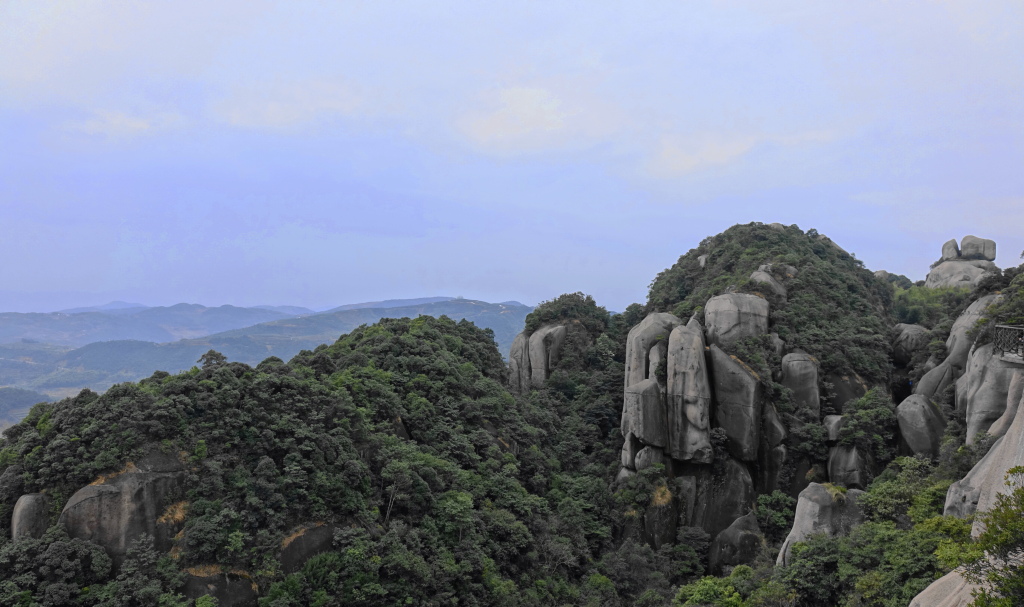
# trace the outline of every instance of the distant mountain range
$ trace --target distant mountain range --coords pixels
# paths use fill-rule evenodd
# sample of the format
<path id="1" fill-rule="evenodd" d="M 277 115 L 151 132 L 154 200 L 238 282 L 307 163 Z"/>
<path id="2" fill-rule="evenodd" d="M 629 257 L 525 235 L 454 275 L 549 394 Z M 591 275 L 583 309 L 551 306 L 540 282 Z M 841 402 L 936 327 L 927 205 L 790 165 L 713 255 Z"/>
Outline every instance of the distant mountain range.
<path id="1" fill-rule="evenodd" d="M 347 304 L 318 314 L 306 308 L 283 306 L 243 308 L 232 306 L 209 308 L 193 304 L 146 308 L 124 306 L 47 314 L 0 314 L 0 385 L 41 393 L 54 398 L 74 394 L 86 387 L 100 392 L 113 384 L 147 377 L 157 370 L 175 372 L 191 368 L 202 354 L 213 348 L 232 360 L 254 365 L 273 355 L 286 361 L 303 349 L 313 349 L 322 343 L 330 343 L 362 324 L 372 324 L 386 317 L 447 316 L 456 320 L 465 319 L 492 330 L 501 353 L 506 354 L 532 308 L 518 302 L 492 303 L 452 297 L 428 297 L 424 298 Z M 197 336 L 207 327 L 216 329 Z"/>

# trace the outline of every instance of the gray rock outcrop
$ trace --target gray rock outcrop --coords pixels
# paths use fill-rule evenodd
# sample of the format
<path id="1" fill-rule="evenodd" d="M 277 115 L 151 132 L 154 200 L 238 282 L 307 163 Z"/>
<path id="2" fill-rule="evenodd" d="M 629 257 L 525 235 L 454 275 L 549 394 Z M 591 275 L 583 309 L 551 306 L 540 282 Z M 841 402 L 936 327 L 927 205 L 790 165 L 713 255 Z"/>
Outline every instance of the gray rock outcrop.
<path id="1" fill-rule="evenodd" d="M 787 431 L 780 418 L 774 405 L 769 402 L 762 406 L 762 419 L 761 442 L 758 453 L 758 472 L 755 485 L 759 493 L 767 494 L 779 488 L 779 481 L 787 454 L 787 447 L 783 443 L 787 437 Z"/>
<path id="2" fill-rule="evenodd" d="M 651 313 L 643 321 L 631 329 L 627 337 L 626 352 L 625 386 L 628 387 L 632 385 L 654 377 L 656 365 L 652 365 L 650 360 L 652 348 L 658 352 L 657 356 L 661 356 L 661 348 L 667 348 L 670 333 L 674 328 L 683 324 L 680 319 L 670 313 Z"/>
<path id="3" fill-rule="evenodd" d="M 637 453 L 635 459 L 635 470 L 640 471 L 658 464 L 664 465 L 665 461 L 663 450 L 657 447 L 646 446 Z"/>
<path id="4" fill-rule="evenodd" d="M 838 445 L 831 448 L 827 467 L 830 482 L 850 488 L 862 489 L 868 486 L 869 480 L 869 470 L 870 464 L 868 460 L 854 445 Z"/>
<path id="5" fill-rule="evenodd" d="M 853 526 L 863 521 L 863 513 L 858 503 L 858 499 L 864 492 L 854 489 L 848 489 L 845 494 L 837 492 L 835 498 L 823 484 L 811 483 L 799 494 L 793 526 L 784 543 L 777 558 L 777 565 L 784 566 L 789 565 L 793 543 L 804 541 L 814 534 L 824 534 L 835 537 L 847 534 Z"/>
<path id="6" fill-rule="evenodd" d="M 714 457 L 710 441 L 711 388 L 705 355 L 705 345 L 702 328 L 696 320 L 692 319 L 684 326 L 679 326 L 673 329 L 670 335 L 668 345 L 667 384 L 667 412 L 669 427 L 669 452 L 673 458 L 683 461 L 692 461 L 696 463 L 710 463 Z"/>
<path id="7" fill-rule="evenodd" d="M 942 254 L 941 259 L 944 261 L 956 260 L 960 258 L 960 249 L 956 239 L 952 239 L 943 244 L 942 249 Z"/>
<path id="8" fill-rule="evenodd" d="M 642 443 L 635 436 L 631 431 L 625 435 L 625 438 L 621 452 L 620 463 L 622 467 L 631 470 L 635 470 L 635 459 L 637 454 L 643 447 Z"/>
<path id="9" fill-rule="evenodd" d="M 976 349 L 970 354 L 964 374 L 956 383 L 956 409 L 965 413 L 967 430 L 966 437 L 967 444 L 972 444 L 977 435 L 988 430 L 1003 414 L 1006 409 L 1008 395 L 1011 381 L 1015 373 L 1021 369 L 1021 365 L 1008 362 L 995 355 L 994 345 L 990 343 Z"/>
<path id="10" fill-rule="evenodd" d="M 662 390 L 656 379 L 651 378 L 638 382 L 625 388 L 623 410 L 620 427 L 623 437 L 631 433 L 644 444 L 665 447 L 668 439 L 668 431 L 665 408 L 662 399 Z"/>
<path id="11" fill-rule="evenodd" d="M 761 270 L 753 272 L 750 276 L 750 280 L 763 285 L 772 292 L 783 299 L 787 298 L 787 289 L 783 284 L 768 272 Z"/>
<path id="12" fill-rule="evenodd" d="M 995 502 L 997 496 L 1008 491 L 1004 480 L 1007 470 L 1014 467 L 1024 465 L 1024 415 L 1017 414 L 1003 436 L 996 441 L 987 453 L 964 478 L 952 484 L 947 493 L 943 514 L 965 518 L 977 512 L 987 511 Z M 971 533 L 976 536 L 982 531 L 980 521 L 976 521 Z M 1021 411 L 1021 401 L 1017 401 L 1017 413 Z"/>
<path id="13" fill-rule="evenodd" d="M 934 458 L 938 456 L 942 436 L 946 425 L 946 421 L 940 410 L 927 398 L 917 393 L 904 399 L 896 409 L 896 415 L 901 437 L 913 454 Z"/>
<path id="14" fill-rule="evenodd" d="M 755 514 L 751 513 L 736 519 L 731 525 L 716 536 L 711 544 L 709 552 L 709 572 L 713 575 L 720 575 L 724 568 L 753 562 L 757 556 L 764 542 L 763 536 L 757 522 Z"/>
<path id="15" fill-rule="evenodd" d="M 953 366 L 947 362 L 944 361 L 925 373 L 914 387 L 913 393 L 931 399 L 936 398 L 953 382 L 956 372 Z"/>
<path id="16" fill-rule="evenodd" d="M 1009 429 L 1018 412 L 1022 399 L 1024 399 L 1024 368 L 1014 372 L 1007 392 L 1006 407 L 1003 413 L 1000 417 L 988 430 L 989 435 L 996 438 L 1002 437 Z"/>
<path id="17" fill-rule="evenodd" d="M 329 551 L 332 547 L 334 535 L 334 526 L 320 522 L 300 527 L 281 542 L 281 555 L 280 559 L 282 570 L 285 574 L 293 573 L 301 569 L 308 560 L 318 554 Z"/>
<path id="18" fill-rule="evenodd" d="M 762 396 L 762 386 L 756 374 L 739 359 L 724 352 L 716 345 L 711 345 L 711 354 L 716 402 L 715 415 L 716 424 L 724 429 L 728 438 L 728 449 L 733 456 L 744 461 L 756 461 L 760 439 Z"/>
<path id="19" fill-rule="evenodd" d="M 755 295 L 736 293 L 729 293 L 709 298 L 704 310 L 707 329 L 707 338 L 710 343 L 726 348 L 745 338 L 764 334 L 768 332 L 769 305 L 767 300 Z"/>
<path id="20" fill-rule="evenodd" d="M 823 425 L 827 433 L 828 441 L 833 443 L 838 441 L 840 431 L 842 427 L 844 417 L 840 415 L 829 415 L 824 417 L 823 421 Z"/>
<path id="21" fill-rule="evenodd" d="M 929 339 L 929 330 L 920 325 L 899 323 L 895 327 L 896 337 L 892 343 L 893 351 L 893 357 L 896 363 L 903 365 L 909 364 L 915 353 L 927 347 Z"/>
<path id="22" fill-rule="evenodd" d="M 546 325 L 531 333 L 529 340 L 529 361 L 531 372 L 531 382 L 534 387 L 541 387 L 549 376 L 551 371 L 557 363 L 567 332 L 565 325 Z"/>
<path id="23" fill-rule="evenodd" d="M 795 352 L 784 356 L 781 363 L 782 371 L 781 383 L 792 391 L 794 403 L 798 410 L 812 411 L 816 419 L 820 414 L 820 397 L 818 383 L 818 364 L 815 358 L 805 353 Z"/>
<path id="24" fill-rule="evenodd" d="M 63 525 L 71 537 L 91 541 L 103 547 L 117 564 L 122 560 L 132 542 L 145 533 L 155 538 L 158 552 L 170 549 L 169 535 L 158 520 L 162 515 L 171 497 L 181 489 L 185 474 L 183 465 L 173 456 L 155 451 L 135 465 L 129 463 L 123 471 L 100 479 L 96 482 L 79 490 L 69 499 L 59 518 L 59 524 Z"/>
<path id="25" fill-rule="evenodd" d="M 996 244 L 993 240 L 980 238 L 969 234 L 962 239 L 960 247 L 960 258 L 967 260 L 977 260 L 994 261 L 996 257 Z"/>
<path id="26" fill-rule="evenodd" d="M 510 349 L 509 362 L 509 371 L 510 375 L 509 382 L 513 391 L 520 394 L 528 392 L 531 386 L 531 377 L 529 343 L 529 337 L 525 331 L 518 333 L 514 339 Z"/>
<path id="27" fill-rule="evenodd" d="M 827 381 L 833 385 L 834 395 L 832 402 L 832 406 L 840 413 L 847 402 L 858 399 L 867 393 L 868 387 L 865 381 L 857 373 L 849 373 L 847 374 L 831 374 L 827 376 Z"/>
<path id="28" fill-rule="evenodd" d="M 946 342 L 947 357 L 946 361 L 958 371 L 962 371 L 966 364 L 973 342 L 969 337 L 968 333 L 985 313 L 988 307 L 1000 301 L 1003 296 L 996 294 L 992 294 L 980 298 L 971 304 L 955 321 Z"/>
<path id="29" fill-rule="evenodd" d="M 15 540 L 25 537 L 38 539 L 42 537 L 49 525 L 50 498 L 46 495 L 41 493 L 33 493 L 20 496 L 13 509 L 11 528 L 11 538 Z"/>
<path id="30" fill-rule="evenodd" d="M 954 570 L 932 583 L 912 600 L 909 607 L 967 607 L 974 602 L 973 592 L 980 587 L 968 581 L 958 570 Z"/>
<path id="31" fill-rule="evenodd" d="M 712 481 L 711 495 L 702 527 L 713 537 L 717 536 L 737 519 L 752 511 L 756 497 L 752 479 L 746 465 L 731 458 L 727 458 L 723 465 L 721 474 Z"/>

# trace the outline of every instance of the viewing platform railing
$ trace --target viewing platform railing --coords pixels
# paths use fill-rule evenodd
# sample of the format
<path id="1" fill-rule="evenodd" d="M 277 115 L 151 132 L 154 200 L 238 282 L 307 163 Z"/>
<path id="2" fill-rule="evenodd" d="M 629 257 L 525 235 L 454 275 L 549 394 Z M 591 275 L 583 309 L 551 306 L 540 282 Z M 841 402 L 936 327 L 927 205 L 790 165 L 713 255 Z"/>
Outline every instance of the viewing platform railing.
<path id="1" fill-rule="evenodd" d="M 1010 358 L 1024 361 L 1024 326 L 996 325 L 994 337 L 994 347 L 996 351 L 999 351 L 1004 359 Z"/>

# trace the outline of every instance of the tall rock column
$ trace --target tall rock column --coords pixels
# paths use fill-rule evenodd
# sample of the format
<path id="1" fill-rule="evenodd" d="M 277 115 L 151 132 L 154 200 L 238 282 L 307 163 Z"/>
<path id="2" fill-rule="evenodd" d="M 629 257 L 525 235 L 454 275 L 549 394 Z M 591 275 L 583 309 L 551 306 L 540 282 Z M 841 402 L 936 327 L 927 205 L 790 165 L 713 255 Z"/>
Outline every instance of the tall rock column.
<path id="1" fill-rule="evenodd" d="M 667 380 L 667 414 L 669 426 L 669 452 L 674 459 L 698 463 L 711 463 L 713 456 L 709 431 L 711 399 L 711 389 L 706 362 L 703 328 L 692 318 L 686 326 L 677 326 L 670 334 L 668 345 Z"/>
<path id="2" fill-rule="evenodd" d="M 705 317 L 708 341 L 724 349 L 739 341 L 748 337 L 766 334 L 768 330 L 769 305 L 768 301 L 755 295 L 739 293 L 730 293 L 710 298 L 705 307 Z"/>
<path id="3" fill-rule="evenodd" d="M 811 411 L 816 419 L 820 416 L 820 397 L 818 385 L 818 365 L 816 359 L 804 352 L 794 352 L 782 357 L 782 374 L 781 383 L 792 391 L 795 404 L 798 409 Z"/>
<path id="4" fill-rule="evenodd" d="M 567 333 L 565 325 L 546 325 L 534 331 L 529 340 L 529 357 L 531 368 L 531 382 L 534 387 L 542 387 L 549 375 L 551 370 L 557 362 Z"/>
<path id="5" fill-rule="evenodd" d="M 743 461 L 751 462 L 756 460 L 760 443 L 763 390 L 758 376 L 739 359 L 726 353 L 716 345 L 712 345 L 711 349 L 715 394 L 717 406 L 715 412 L 716 424 L 724 429 L 728 438 L 728 449 L 733 456 Z"/>

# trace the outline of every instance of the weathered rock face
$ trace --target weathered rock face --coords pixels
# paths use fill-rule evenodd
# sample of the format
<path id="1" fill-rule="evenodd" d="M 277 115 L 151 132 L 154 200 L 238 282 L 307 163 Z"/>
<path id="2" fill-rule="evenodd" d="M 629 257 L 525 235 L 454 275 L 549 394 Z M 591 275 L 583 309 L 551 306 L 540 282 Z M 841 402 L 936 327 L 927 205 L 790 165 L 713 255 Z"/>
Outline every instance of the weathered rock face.
<path id="1" fill-rule="evenodd" d="M 219 607 L 250 607 L 257 605 L 258 595 L 256 586 L 250 579 L 231 573 L 214 572 L 208 572 L 203 568 L 194 568 L 186 571 L 183 593 L 187 599 L 196 599 L 208 595 L 217 599 Z"/>
<path id="2" fill-rule="evenodd" d="M 718 575 L 722 573 L 723 568 L 743 564 L 751 563 L 756 557 L 764 541 L 755 516 L 753 512 L 737 519 L 727 528 L 715 537 L 710 547 L 709 554 L 709 567 L 711 575 Z"/>
<path id="3" fill-rule="evenodd" d="M 968 332 L 984 314 L 985 310 L 991 305 L 999 302 L 1003 296 L 996 294 L 981 297 L 969 306 L 955 321 L 946 342 L 947 356 L 945 361 L 959 372 L 963 370 L 966 364 L 973 342 L 968 336 Z"/>
<path id="4" fill-rule="evenodd" d="M 855 373 L 844 375 L 831 374 L 826 378 L 833 386 L 835 392 L 835 396 L 832 405 L 840 413 L 847 402 L 860 398 L 867 392 L 868 388 L 867 384 L 860 376 Z"/>
<path id="5" fill-rule="evenodd" d="M 964 374 L 957 382 L 957 411 L 965 411 L 967 429 L 966 438 L 967 444 L 972 444 L 977 435 L 988 430 L 993 423 L 1000 418 L 1005 410 L 1011 381 L 1015 373 L 1021 369 L 1020 365 L 1004 361 L 999 357 L 995 356 L 993 344 L 986 344 L 973 351 L 970 356 Z"/>
<path id="6" fill-rule="evenodd" d="M 707 338 L 710 343 L 726 348 L 745 338 L 764 334 L 768 332 L 769 305 L 767 301 L 755 295 L 736 293 L 731 293 L 710 298 L 705 307 L 705 319 L 707 326 Z"/>
<path id="7" fill-rule="evenodd" d="M 47 495 L 40 493 L 21 495 L 16 503 L 12 514 L 11 533 L 11 538 L 15 540 L 25 537 L 38 539 L 45 533 L 49 523 L 49 516 L 50 500 Z"/>
<path id="8" fill-rule="evenodd" d="M 972 235 L 967 235 L 961 240 L 960 257 L 967 260 L 979 260 L 994 261 L 996 257 L 996 243 L 992 240 L 979 238 Z"/>
<path id="9" fill-rule="evenodd" d="M 670 313 L 651 313 L 641 323 L 631 329 L 627 337 L 626 352 L 625 386 L 628 387 L 632 385 L 654 377 L 656 366 L 650 364 L 650 355 L 652 348 L 661 342 L 667 346 L 669 336 L 674 328 L 683 324 L 680 319 Z"/>
<path id="10" fill-rule="evenodd" d="M 529 337 L 524 330 L 514 338 L 510 351 L 509 359 L 510 385 L 513 391 L 517 393 L 525 393 L 529 391 L 531 384 L 531 375 L 529 349 Z"/>
<path id="11" fill-rule="evenodd" d="M 988 433 L 992 436 L 997 438 L 1006 434 L 1013 422 L 1019 409 L 1022 398 L 1024 398 L 1024 369 L 1014 372 L 1008 390 L 1006 402 L 1006 408 L 998 420 L 989 428 Z"/>
<path id="12" fill-rule="evenodd" d="M 931 399 L 935 398 L 943 392 L 953 381 L 955 370 L 948 362 L 944 361 L 930 370 L 920 379 L 914 388 L 913 393 Z"/>
<path id="13" fill-rule="evenodd" d="M 551 370 L 556 365 L 567 333 L 565 325 L 546 325 L 534 331 L 529 340 L 529 361 L 531 372 L 531 382 L 534 387 L 542 387 L 549 375 Z"/>
<path id="14" fill-rule="evenodd" d="M 749 513 L 753 508 L 756 497 L 751 476 L 746 465 L 730 458 L 725 461 L 722 470 L 721 477 L 713 479 L 710 498 L 702 527 L 714 538 L 737 519 Z"/>
<path id="15" fill-rule="evenodd" d="M 713 456 L 709 433 L 711 398 L 711 389 L 705 356 L 705 346 L 702 327 L 692 318 L 686 326 L 678 326 L 671 332 L 668 343 L 667 386 L 667 412 L 669 427 L 669 452 L 673 458 L 683 461 L 692 461 L 696 463 L 711 463 Z"/>
<path id="16" fill-rule="evenodd" d="M 620 427 L 623 437 L 631 433 L 645 444 L 663 447 L 667 445 L 668 429 L 664 406 L 662 400 L 662 392 L 661 387 L 654 378 L 641 381 L 627 387 L 624 392 L 624 404 Z"/>
<path id="17" fill-rule="evenodd" d="M 758 454 L 758 472 L 755 485 L 759 493 L 770 493 L 779 488 L 779 480 L 787 453 L 787 449 L 783 442 L 787 437 L 787 432 L 773 404 L 768 403 L 763 406 L 761 441 Z"/>
<path id="18" fill-rule="evenodd" d="M 958 570 L 954 570 L 932 583 L 912 600 L 909 607 L 967 607 L 973 603 L 974 599 L 973 592 L 979 588 L 965 579 Z"/>
<path id="19" fill-rule="evenodd" d="M 626 434 L 621 453 L 620 463 L 622 467 L 631 470 L 635 470 L 635 461 L 637 453 L 643 448 L 642 444 L 631 432 Z"/>
<path id="20" fill-rule="evenodd" d="M 942 249 L 942 255 L 941 259 L 944 261 L 956 260 L 960 258 L 960 250 L 956 239 L 952 239 L 943 244 Z"/>
<path id="21" fill-rule="evenodd" d="M 905 398 L 896 409 L 896 415 L 902 439 L 914 454 L 934 458 L 938 456 L 942 436 L 946 425 L 946 421 L 940 410 L 927 398 L 918 394 Z"/>
<path id="22" fill-rule="evenodd" d="M 959 260 L 944 261 L 932 268 L 926 278 L 925 286 L 929 288 L 954 287 L 974 288 L 984 275 L 998 269 L 992 262 L 981 260 L 971 261 Z"/>
<path id="23" fill-rule="evenodd" d="M 667 544 L 671 544 L 675 541 L 679 515 L 679 492 L 677 482 L 656 488 L 644 516 L 644 535 L 647 542 L 655 549 Z"/>
<path id="24" fill-rule="evenodd" d="M 657 447 L 647 446 L 640 450 L 637 454 L 635 460 L 635 468 L 638 472 L 658 464 L 665 464 L 665 459 L 662 449 Z"/>
<path id="25" fill-rule="evenodd" d="M 104 548 L 117 564 L 123 558 L 132 542 L 145 533 L 157 538 L 157 551 L 169 550 L 168 534 L 158 521 L 171 497 L 180 490 L 185 474 L 183 466 L 172 456 L 155 452 L 135 465 L 129 464 L 121 473 L 81 489 L 74 494 L 65 506 L 59 518 L 59 524 L 63 525 L 71 537 L 92 541 Z"/>
<path id="26" fill-rule="evenodd" d="M 759 270 L 752 273 L 750 277 L 751 281 L 764 285 L 769 290 L 784 299 L 787 297 L 787 290 L 785 286 L 769 273 L 765 271 Z"/>
<path id="27" fill-rule="evenodd" d="M 828 473 L 830 482 L 852 488 L 864 489 L 869 483 L 869 463 L 856 447 L 852 446 L 837 445 L 831 448 L 828 464 Z"/>
<path id="28" fill-rule="evenodd" d="M 297 572 L 311 558 L 316 555 L 330 550 L 333 544 L 334 526 L 322 523 L 314 523 L 302 527 L 291 534 L 282 542 L 280 560 L 283 572 L 287 574 Z"/>
<path id="29" fill-rule="evenodd" d="M 928 344 L 929 332 L 926 328 L 920 325 L 899 323 L 895 327 L 896 337 L 892 344 L 893 348 L 893 356 L 894 360 L 897 364 L 906 365 L 910 363 L 913 356 L 916 352 L 925 348 Z"/>
<path id="30" fill-rule="evenodd" d="M 812 411 L 816 418 L 820 413 L 820 397 L 818 385 L 818 365 L 816 359 L 805 353 L 795 352 L 784 356 L 781 363 L 782 369 L 781 383 L 792 391 L 795 404 L 798 409 Z"/>
<path id="31" fill-rule="evenodd" d="M 834 442 L 838 441 L 844 418 L 840 415 L 829 415 L 824 417 L 823 425 L 827 433 L 829 442 Z"/>
<path id="32" fill-rule="evenodd" d="M 717 425 L 724 429 L 728 438 L 728 449 L 733 456 L 744 461 L 756 461 L 760 440 L 762 389 L 759 379 L 750 369 L 737 358 L 727 354 L 716 345 L 711 345 L 711 353 L 716 401 L 717 405 L 714 412 Z"/>
<path id="33" fill-rule="evenodd" d="M 987 511 L 994 505 L 997 495 L 1004 493 L 1007 489 L 1004 479 L 1007 470 L 1014 467 L 1024 465 L 1024 415 L 1017 414 L 1003 436 L 997 440 L 988 452 L 963 479 L 952 484 L 948 490 L 943 514 L 964 518 L 978 511 Z M 975 522 L 972 532 L 976 537 L 982 531 L 980 522 Z M 1019 401 L 1017 407 L 1018 414 L 1022 408 Z"/>
<path id="34" fill-rule="evenodd" d="M 799 494 L 793 526 L 784 543 L 777 559 L 777 566 L 788 566 L 793 544 L 804 541 L 812 535 L 822 533 L 833 537 L 845 535 L 853 526 L 863 521 L 863 513 L 857 502 L 863 492 L 855 489 L 850 489 L 844 494 L 840 494 L 834 499 L 825 486 L 817 483 L 812 483 Z"/>

